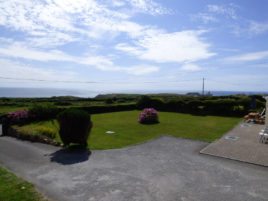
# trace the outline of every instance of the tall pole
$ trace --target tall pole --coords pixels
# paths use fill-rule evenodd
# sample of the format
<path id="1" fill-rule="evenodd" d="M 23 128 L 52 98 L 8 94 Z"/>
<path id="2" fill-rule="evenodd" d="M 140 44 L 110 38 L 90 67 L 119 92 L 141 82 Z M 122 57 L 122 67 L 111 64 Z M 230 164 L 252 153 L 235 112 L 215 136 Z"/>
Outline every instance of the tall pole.
<path id="1" fill-rule="evenodd" d="M 204 92 L 204 86 L 205 88 L 204 84 L 205 86 L 204 80 L 205 82 L 205 78 L 203 78 L 202 91 L 202 95 L 203 97 L 205 93 Z"/>

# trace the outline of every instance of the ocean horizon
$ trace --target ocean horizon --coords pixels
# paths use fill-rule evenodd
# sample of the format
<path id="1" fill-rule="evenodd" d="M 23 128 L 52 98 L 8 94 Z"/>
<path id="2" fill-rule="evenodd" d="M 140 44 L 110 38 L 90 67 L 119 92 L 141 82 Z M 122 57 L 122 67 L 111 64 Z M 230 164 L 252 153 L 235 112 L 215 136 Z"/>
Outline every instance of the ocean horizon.
<path id="1" fill-rule="evenodd" d="M 146 90 L 148 91 L 140 90 L 132 90 L 110 91 L 98 91 L 100 92 L 86 90 L 82 89 L 70 89 L 48 88 L 28 88 L 8 87 L 0 87 L 0 97 L 15 98 L 46 98 L 56 96 L 71 96 L 88 98 L 92 98 L 100 94 L 122 93 L 131 94 L 151 94 L 164 93 L 181 94 L 185 94 L 191 92 L 197 93 L 201 93 L 200 91 L 196 90 L 182 91 L 184 90 Z M 208 91 L 214 96 L 220 96 L 240 94 L 251 95 L 255 94 L 268 95 L 268 92 L 260 91 Z"/>

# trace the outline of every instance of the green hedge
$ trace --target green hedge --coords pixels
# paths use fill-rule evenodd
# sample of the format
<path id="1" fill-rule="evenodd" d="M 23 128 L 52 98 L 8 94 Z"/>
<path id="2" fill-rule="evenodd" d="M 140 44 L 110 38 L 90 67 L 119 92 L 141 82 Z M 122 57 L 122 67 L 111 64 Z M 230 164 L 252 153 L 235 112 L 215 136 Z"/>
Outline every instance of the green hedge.
<path id="1" fill-rule="evenodd" d="M 137 109 L 136 104 L 126 104 L 122 105 L 111 105 L 95 106 L 78 107 L 75 108 L 80 109 L 86 111 L 91 114 L 105 113 L 112 112 L 125 111 L 129 111 Z"/>
<path id="2" fill-rule="evenodd" d="M 29 108 L 29 112 L 31 116 L 32 116 L 34 120 L 44 120 L 51 119 L 56 117 L 58 113 L 62 111 L 62 109 L 55 106 L 56 105 L 48 104 L 36 104 Z"/>
<path id="3" fill-rule="evenodd" d="M 68 145 L 71 143 L 77 143 L 87 147 L 87 141 L 92 125 L 90 116 L 86 111 L 72 108 L 70 108 L 58 114 L 57 119 L 59 123 L 60 127 L 59 133 L 62 141 L 66 147 Z"/>
<path id="4" fill-rule="evenodd" d="M 241 116 L 246 114 L 253 109 L 258 110 L 264 107 L 265 105 L 264 99 L 258 96 L 254 97 L 256 102 L 256 108 L 252 108 L 252 102 L 253 96 L 233 96 L 211 97 L 191 97 L 183 96 L 175 98 L 163 100 L 161 98 L 157 98 L 148 96 L 141 96 L 137 103 L 137 108 L 139 109 L 150 108 L 154 108 L 160 111 L 178 112 L 183 113 L 187 113 L 201 115 L 208 115 L 231 116 Z"/>
<path id="5" fill-rule="evenodd" d="M 34 120 L 44 120 L 51 119 L 55 118 L 58 114 L 68 108 L 73 108 L 83 110 L 91 114 L 106 113 L 110 112 L 127 111 L 135 110 L 136 108 L 136 104 L 128 104 L 108 105 L 92 106 L 72 107 L 62 107 L 60 108 L 50 104 L 37 104 L 30 108 L 30 113 L 34 116 Z"/>

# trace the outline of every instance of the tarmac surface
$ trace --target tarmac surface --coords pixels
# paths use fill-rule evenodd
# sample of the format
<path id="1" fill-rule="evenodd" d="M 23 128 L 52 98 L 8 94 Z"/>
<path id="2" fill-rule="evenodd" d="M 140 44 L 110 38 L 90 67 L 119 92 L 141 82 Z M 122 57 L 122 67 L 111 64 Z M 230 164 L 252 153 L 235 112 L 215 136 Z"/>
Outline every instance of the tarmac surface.
<path id="1" fill-rule="evenodd" d="M 72 151 L 66 150 L 48 145 L 21 141 L 8 137 L 0 137 L 0 164 L 13 172 L 17 175 L 29 181 L 35 185 L 39 191 L 52 200 L 59 201 L 178 201 L 267 201 L 268 197 L 268 168 L 206 155 L 199 154 L 199 151 L 209 144 L 207 143 L 170 137 L 162 137 L 142 144 L 121 149 L 89 152 L 80 150 Z"/>

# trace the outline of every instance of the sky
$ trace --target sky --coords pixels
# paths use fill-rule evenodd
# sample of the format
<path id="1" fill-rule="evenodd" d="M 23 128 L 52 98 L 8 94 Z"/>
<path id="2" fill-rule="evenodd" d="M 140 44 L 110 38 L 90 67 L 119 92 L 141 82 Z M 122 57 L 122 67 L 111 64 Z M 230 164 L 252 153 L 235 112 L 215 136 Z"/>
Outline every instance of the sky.
<path id="1" fill-rule="evenodd" d="M 86 0 L 0 0 L 0 87 L 40 87 L 78 89 L 82 89 L 94 91 L 109 91 L 113 92 L 146 90 L 147 91 L 161 91 L 180 90 L 197 91 L 202 89 L 202 78 L 205 78 L 205 91 L 268 91 L 268 5 L 267 0 L 236 0 L 232 1 L 220 0 Z"/>

